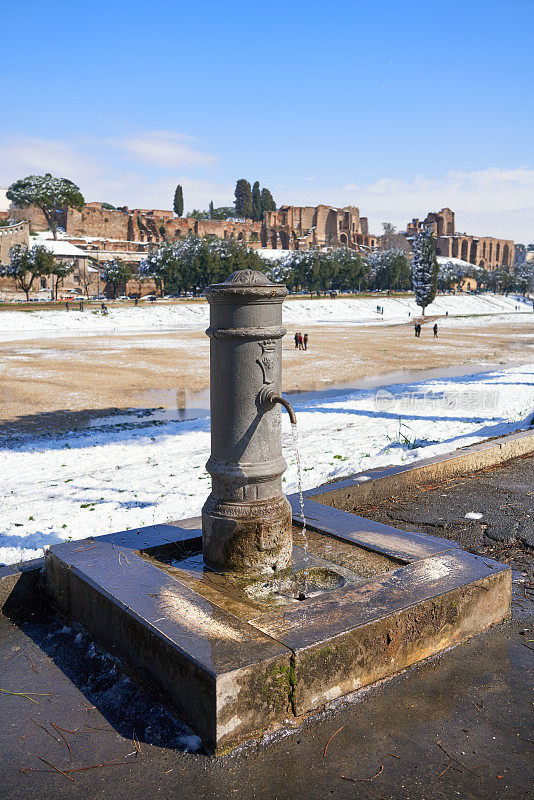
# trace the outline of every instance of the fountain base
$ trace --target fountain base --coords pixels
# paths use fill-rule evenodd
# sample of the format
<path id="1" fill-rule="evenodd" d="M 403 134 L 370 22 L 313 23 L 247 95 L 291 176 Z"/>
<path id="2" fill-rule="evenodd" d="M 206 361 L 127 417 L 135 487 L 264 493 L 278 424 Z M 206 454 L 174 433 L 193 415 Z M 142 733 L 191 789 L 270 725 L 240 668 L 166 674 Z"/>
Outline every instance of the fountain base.
<path id="1" fill-rule="evenodd" d="M 259 575 L 272 573 L 287 568 L 291 561 L 292 549 L 292 518 L 291 507 L 287 499 L 283 495 L 267 500 L 255 500 L 251 502 L 230 502 L 216 499 L 210 494 L 202 511 L 203 546 L 204 560 L 208 566 L 215 570 L 240 572 Z"/>
<path id="2" fill-rule="evenodd" d="M 308 551 L 296 526 L 292 567 L 258 580 L 238 572 L 220 574 L 205 568 L 202 560 L 200 519 L 127 531 L 91 539 L 52 546 L 46 555 L 46 585 L 60 610 L 83 625 L 177 713 L 203 738 L 207 749 L 218 754 L 269 729 L 305 715 L 346 694 L 391 675 L 481 631 L 506 617 L 510 608 L 511 572 L 505 565 L 461 551 L 454 542 L 427 535 L 400 531 L 309 500 L 305 501 L 314 530 L 307 532 Z M 294 510 L 297 515 L 298 499 L 293 497 Z"/>

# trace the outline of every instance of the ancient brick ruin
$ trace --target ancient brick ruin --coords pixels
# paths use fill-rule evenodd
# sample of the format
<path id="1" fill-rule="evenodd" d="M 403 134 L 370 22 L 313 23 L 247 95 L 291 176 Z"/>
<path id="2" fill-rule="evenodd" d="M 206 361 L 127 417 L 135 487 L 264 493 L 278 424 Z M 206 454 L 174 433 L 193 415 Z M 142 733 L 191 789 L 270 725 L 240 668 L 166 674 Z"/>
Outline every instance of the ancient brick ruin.
<path id="1" fill-rule="evenodd" d="M 477 266 L 490 270 L 500 267 L 512 268 L 514 263 L 515 247 L 513 241 L 488 237 L 482 237 L 455 232 L 455 213 L 449 208 L 444 208 L 437 212 L 430 212 L 422 223 L 419 219 L 413 219 L 407 226 L 406 234 L 409 238 L 414 236 L 424 225 L 432 228 L 436 244 L 437 255 L 449 258 L 458 258 Z"/>
<path id="2" fill-rule="evenodd" d="M 333 247 L 346 246 L 358 249 L 373 248 L 379 244 L 379 237 L 369 233 L 367 217 L 360 217 L 359 208 L 352 206 L 339 209 L 324 205 L 313 207 L 282 206 L 278 211 L 265 212 L 263 221 L 257 222 L 250 220 L 217 220 L 173 217 L 173 211 L 153 209 L 105 208 L 99 203 L 92 202 L 85 205 L 81 210 L 69 209 L 60 222 L 69 238 L 94 237 L 112 242 L 155 244 L 166 239 L 172 239 L 192 233 L 202 236 L 213 235 L 223 239 L 231 237 L 254 249 L 265 248 L 292 250 L 305 250 L 315 247 Z M 33 230 L 46 230 L 47 225 L 43 215 L 35 209 L 20 209 L 15 211 L 15 217 L 29 219 Z M 134 250 L 131 246 L 116 248 Z"/>
<path id="3" fill-rule="evenodd" d="M 316 247 L 339 247 L 344 246 L 356 249 L 373 248 L 379 244 L 379 237 L 369 234 L 368 219 L 360 216 L 358 207 L 350 206 L 339 209 L 324 205 L 313 207 L 282 206 L 278 211 L 265 211 L 261 234 L 262 246 L 275 249 L 298 250 L 305 250 Z"/>

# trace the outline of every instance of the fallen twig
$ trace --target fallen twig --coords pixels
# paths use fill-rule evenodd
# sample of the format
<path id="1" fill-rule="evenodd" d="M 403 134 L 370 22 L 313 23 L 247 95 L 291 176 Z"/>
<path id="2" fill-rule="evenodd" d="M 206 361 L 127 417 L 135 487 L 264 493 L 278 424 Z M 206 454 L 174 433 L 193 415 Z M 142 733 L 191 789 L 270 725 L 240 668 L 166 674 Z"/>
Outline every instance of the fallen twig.
<path id="1" fill-rule="evenodd" d="M 74 550 L 74 552 L 79 553 L 77 552 L 82 552 L 91 550 L 98 549 L 98 545 L 93 547 L 82 548 Z"/>
<path id="2" fill-rule="evenodd" d="M 61 741 L 44 726 L 33 718 L 30 718 L 33 723 L 35 724 L 43 730 L 48 734 L 55 740 L 59 742 Z"/>
<path id="3" fill-rule="evenodd" d="M 342 729 L 343 731 L 344 726 L 341 726 L 336 732 L 332 734 L 326 743 L 323 753 L 323 757 L 325 756 L 330 742 Z"/>
<path id="4" fill-rule="evenodd" d="M 446 766 L 436 777 L 438 778 L 440 777 L 449 769 L 453 762 L 453 760 L 454 759 L 450 758 L 449 762 Z"/>
<path id="5" fill-rule="evenodd" d="M 438 740 L 437 745 L 444 753 L 447 757 L 464 769 L 477 777 L 482 781 L 482 776 L 478 773 L 473 771 L 462 762 L 449 754 Z"/>
<path id="6" fill-rule="evenodd" d="M 384 769 L 384 765 L 381 765 L 379 769 L 375 774 L 368 778 L 362 777 L 353 778 L 351 777 L 347 777 L 342 775 L 341 778 L 347 781 L 355 782 L 362 781 L 370 781 L 377 777 L 382 773 Z"/>
<path id="7" fill-rule="evenodd" d="M 29 654 L 27 654 L 26 657 L 32 670 L 36 673 L 38 672 Z"/>
<path id="8" fill-rule="evenodd" d="M 71 752 L 72 752 L 71 748 L 67 740 L 61 731 L 61 729 L 52 722 L 50 724 L 54 727 L 61 737 L 65 743 L 70 753 Z"/>
<path id="9" fill-rule="evenodd" d="M 15 696 L 19 696 L 24 697 L 37 704 L 39 704 L 39 702 L 33 699 L 30 695 L 41 696 L 53 696 L 49 693 L 24 692 L 14 692 L 3 689 L 0 688 L 0 692 Z"/>
<path id="10" fill-rule="evenodd" d="M 73 778 L 65 772 L 60 769 L 40 756 L 38 755 L 36 757 L 44 763 L 53 768 L 54 770 L 63 775 L 73 782 L 75 782 L 75 779 Z"/>

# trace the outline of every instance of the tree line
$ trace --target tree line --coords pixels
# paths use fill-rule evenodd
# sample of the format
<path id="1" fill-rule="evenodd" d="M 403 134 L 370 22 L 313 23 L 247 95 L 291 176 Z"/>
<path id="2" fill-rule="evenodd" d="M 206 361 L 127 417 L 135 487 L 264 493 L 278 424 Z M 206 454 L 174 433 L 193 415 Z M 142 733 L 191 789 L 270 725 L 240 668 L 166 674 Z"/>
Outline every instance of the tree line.
<path id="1" fill-rule="evenodd" d="M 224 281 L 231 273 L 237 270 L 248 269 L 265 271 L 265 261 L 256 253 L 237 242 L 233 238 L 223 239 L 213 236 L 201 237 L 192 233 L 184 239 L 172 242 L 167 241 L 152 249 L 141 263 L 139 269 L 140 275 L 152 278 L 161 294 L 192 292 L 195 296 L 210 284 Z"/>

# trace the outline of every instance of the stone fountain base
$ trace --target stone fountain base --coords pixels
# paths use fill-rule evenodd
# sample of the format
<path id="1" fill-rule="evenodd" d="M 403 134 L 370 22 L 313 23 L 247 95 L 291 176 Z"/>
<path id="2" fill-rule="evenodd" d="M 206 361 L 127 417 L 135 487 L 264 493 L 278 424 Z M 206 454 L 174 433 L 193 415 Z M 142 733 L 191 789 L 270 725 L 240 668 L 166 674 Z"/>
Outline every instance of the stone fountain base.
<path id="1" fill-rule="evenodd" d="M 52 546 L 46 556 L 46 585 L 60 610 L 83 625 L 156 694 L 165 700 L 202 737 L 209 751 L 220 753 L 273 727 L 298 718 L 344 695 L 386 677 L 488 628 L 509 615 L 512 571 L 503 564 L 465 552 L 449 540 L 401 531 L 307 499 L 306 506 L 310 526 L 308 547 L 297 526 L 292 569 L 257 582 L 205 571 L 201 559 L 201 519 L 150 527 Z M 298 525 L 297 501 L 293 496 L 294 520 Z"/>

